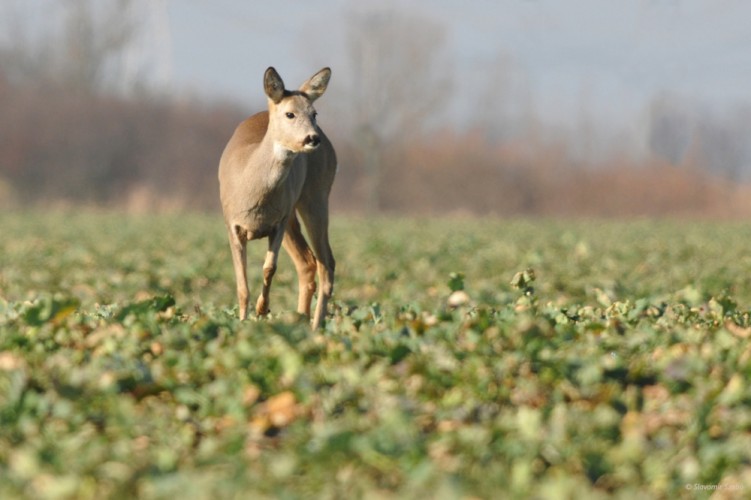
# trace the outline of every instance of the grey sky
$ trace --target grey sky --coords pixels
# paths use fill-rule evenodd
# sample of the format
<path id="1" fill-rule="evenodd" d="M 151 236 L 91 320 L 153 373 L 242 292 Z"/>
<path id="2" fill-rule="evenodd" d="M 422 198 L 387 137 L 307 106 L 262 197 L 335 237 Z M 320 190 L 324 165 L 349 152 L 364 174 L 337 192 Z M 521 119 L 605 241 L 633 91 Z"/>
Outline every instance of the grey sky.
<path id="1" fill-rule="evenodd" d="M 746 0 L 462 0 L 421 0 L 366 2 L 359 0 L 285 0 L 261 1 L 215 0 L 136 0 L 136 5 L 150 13 L 144 20 L 143 38 L 131 56 L 134 66 L 149 60 L 147 74 L 160 85 L 169 83 L 170 92 L 234 99 L 253 107 L 261 104 L 260 79 L 266 67 L 273 64 L 290 84 L 297 84 L 324 64 L 333 67 L 332 94 L 346 89 L 346 68 L 351 62 L 347 48 L 347 23 L 353 12 L 377 8 L 405 10 L 432 20 L 446 28 L 446 69 L 454 75 L 454 91 L 447 105 L 451 116 L 464 123 L 477 112 L 477 96 L 491 96 L 502 60 L 514 69 L 516 92 L 526 95 L 543 121 L 564 126 L 581 118 L 582 111 L 595 123 L 631 126 L 644 114 L 649 99 L 663 91 L 720 112 L 751 100 L 751 3 Z M 40 26 L 50 29 L 63 4 L 54 0 L 1 0 L 5 5 L 24 10 Z"/>
<path id="2" fill-rule="evenodd" d="M 455 86 L 455 93 L 478 91 L 491 85 L 492 67 L 503 57 L 512 61 L 525 75 L 539 113 L 552 120 L 564 122 L 571 113 L 585 105 L 593 116 L 609 119 L 632 119 L 635 109 L 658 92 L 666 90 L 715 108 L 751 100 L 751 46 L 751 3 L 741 0 L 664 0 L 604 2 L 600 0 L 519 0 L 489 1 L 414 0 L 390 3 L 392 8 L 414 11 L 444 25 L 447 31 L 447 53 L 456 70 L 473 77 L 460 79 L 471 87 Z M 236 97 L 246 102 L 257 102 L 259 76 L 268 65 L 274 64 L 294 83 L 322 65 L 329 65 L 335 70 L 348 64 L 345 23 L 350 12 L 371 7 L 355 0 L 336 0 L 259 2 L 172 0 L 168 8 L 173 44 L 174 85 L 205 93 Z M 453 107 L 457 113 L 470 114 L 469 104 L 458 98 Z"/>

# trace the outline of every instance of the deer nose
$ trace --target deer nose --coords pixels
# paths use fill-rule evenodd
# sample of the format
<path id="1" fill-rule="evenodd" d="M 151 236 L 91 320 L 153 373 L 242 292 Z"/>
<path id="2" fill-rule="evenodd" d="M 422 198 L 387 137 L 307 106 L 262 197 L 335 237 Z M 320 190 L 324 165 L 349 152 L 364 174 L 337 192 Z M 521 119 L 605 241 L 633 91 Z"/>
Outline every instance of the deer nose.
<path id="1" fill-rule="evenodd" d="M 320 143 L 320 139 L 319 135 L 315 134 L 310 134 L 305 137 L 303 144 L 305 146 L 317 147 Z"/>

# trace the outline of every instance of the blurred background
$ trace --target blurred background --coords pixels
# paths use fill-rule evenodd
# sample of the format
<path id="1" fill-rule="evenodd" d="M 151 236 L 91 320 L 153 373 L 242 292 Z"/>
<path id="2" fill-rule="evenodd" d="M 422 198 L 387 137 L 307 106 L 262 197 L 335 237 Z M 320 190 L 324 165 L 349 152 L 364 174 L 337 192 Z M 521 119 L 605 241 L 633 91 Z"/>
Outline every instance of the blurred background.
<path id="1" fill-rule="evenodd" d="M 751 4 L 742 0 L 646 0 L 603 3 L 597 0 L 477 0 L 470 2 L 427 0 L 367 2 L 339 0 L 244 2 L 223 0 L 0 0 L 0 208 L 97 206 L 139 212 L 219 209 L 216 173 L 221 151 L 238 122 L 266 106 L 261 75 L 273 64 L 292 89 L 325 65 L 334 71 L 327 94 L 317 102 L 319 122 L 337 147 L 340 167 L 332 198 L 333 209 L 342 213 L 604 216 L 663 216 L 751 217 Z"/>

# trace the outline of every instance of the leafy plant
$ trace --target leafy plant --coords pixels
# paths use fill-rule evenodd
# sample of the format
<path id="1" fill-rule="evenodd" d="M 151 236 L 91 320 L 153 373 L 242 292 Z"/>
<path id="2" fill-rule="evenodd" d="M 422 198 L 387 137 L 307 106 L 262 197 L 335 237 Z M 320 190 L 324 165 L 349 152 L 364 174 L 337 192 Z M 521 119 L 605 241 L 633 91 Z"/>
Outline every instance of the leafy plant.
<path id="1" fill-rule="evenodd" d="M 385 497 L 682 497 L 687 485 L 726 485 L 742 492 L 751 488 L 749 421 L 751 356 L 747 249 L 751 228 L 735 223 L 482 221 L 390 221 L 335 220 L 331 231 L 338 262 L 336 299 L 324 330 L 313 332 L 296 313 L 296 276 L 286 255 L 279 259 L 270 318 L 237 321 L 232 270 L 221 225 L 214 216 L 129 218 L 111 214 L 40 215 L 18 214 L 0 217 L 0 416 L 0 498 L 200 497 L 360 497 L 373 494 Z M 258 288 L 261 266 L 250 266 L 250 287 Z M 251 247 L 249 259 L 262 260 L 263 249 Z"/>

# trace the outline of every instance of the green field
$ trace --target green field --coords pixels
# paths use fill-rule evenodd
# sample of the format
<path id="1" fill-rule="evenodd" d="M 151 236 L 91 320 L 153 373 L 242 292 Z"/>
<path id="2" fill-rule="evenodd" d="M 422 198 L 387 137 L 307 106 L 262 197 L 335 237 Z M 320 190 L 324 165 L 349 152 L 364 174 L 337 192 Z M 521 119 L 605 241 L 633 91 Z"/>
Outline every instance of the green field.
<path id="1" fill-rule="evenodd" d="M 138 217 L 113 214 L 36 212 L 0 214 L 0 498 L 530 498 L 706 498 L 717 488 L 730 497 L 751 496 L 751 251 L 751 224 L 684 221 L 602 221 L 401 219 L 335 219 L 331 239 L 337 262 L 335 298 L 325 329 L 314 333 L 295 313 L 297 280 L 290 260 L 283 254 L 272 289 L 270 318 L 238 322 L 230 257 L 220 215 Z M 255 242 L 249 252 L 251 291 L 258 294 L 265 243 Z"/>

